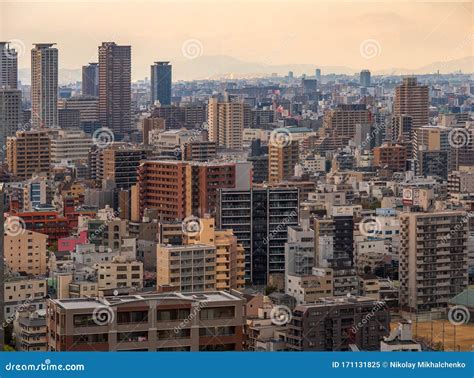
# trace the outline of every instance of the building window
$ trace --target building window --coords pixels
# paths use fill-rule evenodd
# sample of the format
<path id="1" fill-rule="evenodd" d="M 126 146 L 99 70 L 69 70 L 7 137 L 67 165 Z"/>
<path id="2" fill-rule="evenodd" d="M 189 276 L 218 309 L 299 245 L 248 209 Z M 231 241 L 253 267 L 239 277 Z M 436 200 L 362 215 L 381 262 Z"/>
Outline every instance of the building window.
<path id="1" fill-rule="evenodd" d="M 228 307 L 223 307 L 205 308 L 201 310 L 200 315 L 200 319 L 203 320 L 224 319 L 228 319 L 233 318 L 235 313 L 234 310 L 235 310 L 233 306 L 226 306 Z"/>

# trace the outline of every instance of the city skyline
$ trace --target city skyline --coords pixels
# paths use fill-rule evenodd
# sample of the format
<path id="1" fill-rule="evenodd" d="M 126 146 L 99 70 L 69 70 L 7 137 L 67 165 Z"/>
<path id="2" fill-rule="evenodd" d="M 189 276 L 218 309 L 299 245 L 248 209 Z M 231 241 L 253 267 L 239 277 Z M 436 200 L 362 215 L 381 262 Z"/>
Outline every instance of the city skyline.
<path id="1" fill-rule="evenodd" d="M 50 3 L 36 2 L 4 3 L 0 6 L 6 16 L 0 34 L 0 40 L 10 41 L 19 53 L 19 69 L 29 68 L 29 51 L 34 42 L 55 42 L 60 51 L 59 66 L 63 69 L 79 69 L 87 63 L 97 61 L 97 48 L 102 42 L 109 41 L 132 46 L 132 80 L 149 77 L 151 64 L 158 60 L 169 60 L 175 67 L 175 79 L 199 79 L 198 71 L 182 73 L 179 66 L 203 65 L 212 57 L 221 57 L 220 66 L 234 68 L 238 74 L 244 63 L 255 63 L 256 70 L 259 66 L 308 65 L 349 68 L 356 71 L 365 68 L 374 72 L 401 69 L 413 70 L 438 62 L 446 62 L 473 56 L 474 30 L 470 21 L 472 16 L 472 4 L 468 2 L 388 3 L 384 1 L 372 2 L 327 2 L 289 1 L 273 2 L 262 1 L 255 3 L 240 1 L 211 2 L 182 1 L 178 4 L 160 1 L 150 1 L 134 3 L 123 1 L 65 3 L 61 1 Z M 144 14 L 154 14 L 153 22 L 145 22 L 140 17 Z M 114 4 L 114 12 L 110 12 L 110 4 Z M 85 21 L 70 23 L 70 19 Z M 90 12 L 91 3 L 95 12 Z M 467 66 L 473 65 L 467 60 Z"/>

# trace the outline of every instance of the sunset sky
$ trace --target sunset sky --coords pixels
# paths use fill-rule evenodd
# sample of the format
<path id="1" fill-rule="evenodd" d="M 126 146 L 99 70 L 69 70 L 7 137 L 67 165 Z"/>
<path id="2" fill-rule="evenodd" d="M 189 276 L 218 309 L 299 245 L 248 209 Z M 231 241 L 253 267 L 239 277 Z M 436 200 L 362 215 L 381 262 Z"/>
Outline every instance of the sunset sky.
<path id="1" fill-rule="evenodd" d="M 361 2 L 357 1 L 232 1 L 228 0 L 210 1 L 189 0 L 185 1 L 51 1 L 0 1 L 0 39 L 12 41 L 20 52 L 19 68 L 29 68 L 31 44 L 35 42 L 56 42 L 60 51 L 60 68 L 78 68 L 89 61 L 97 61 L 97 47 L 103 40 L 132 45 L 133 78 L 148 76 L 149 66 L 155 60 L 184 60 L 183 45 L 190 40 L 197 41 L 203 55 L 226 55 L 246 61 L 273 64 L 311 63 L 323 66 L 336 65 L 377 70 L 397 67 L 413 69 L 434 62 L 461 58 L 474 55 L 474 18 L 472 2 L 452 1 L 448 2 L 382 1 Z M 378 51 L 368 60 L 360 50 L 366 40 Z"/>

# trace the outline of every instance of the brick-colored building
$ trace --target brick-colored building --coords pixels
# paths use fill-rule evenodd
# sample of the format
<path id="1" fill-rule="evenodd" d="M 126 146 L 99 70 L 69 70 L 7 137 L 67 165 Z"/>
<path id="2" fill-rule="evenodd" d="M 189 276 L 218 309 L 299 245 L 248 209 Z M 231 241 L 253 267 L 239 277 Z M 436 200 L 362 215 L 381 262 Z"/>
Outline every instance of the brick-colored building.
<path id="1" fill-rule="evenodd" d="M 374 166 L 380 167 L 395 171 L 405 171 L 406 167 L 407 154 L 406 147 L 398 144 L 392 144 L 391 142 L 387 142 L 381 146 L 374 148 L 374 158 L 373 162 Z"/>

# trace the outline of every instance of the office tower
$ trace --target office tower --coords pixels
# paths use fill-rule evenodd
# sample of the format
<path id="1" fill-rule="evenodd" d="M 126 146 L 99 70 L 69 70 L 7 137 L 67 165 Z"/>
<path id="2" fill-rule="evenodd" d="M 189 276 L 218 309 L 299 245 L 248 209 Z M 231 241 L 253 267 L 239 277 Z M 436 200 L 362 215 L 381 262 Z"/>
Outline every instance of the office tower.
<path id="1" fill-rule="evenodd" d="M 429 104 L 429 88 L 425 85 L 418 84 L 416 77 L 408 77 L 403 79 L 403 83 L 396 87 L 394 106 L 394 116 L 399 116 L 406 115 L 412 117 L 412 125 L 413 129 L 429 125 L 429 118 L 428 114 Z"/>
<path id="2" fill-rule="evenodd" d="M 80 111 L 77 109 L 58 109 L 58 124 L 61 129 L 79 129 L 80 127 Z"/>
<path id="3" fill-rule="evenodd" d="M 315 74 L 316 80 L 319 82 L 317 83 L 321 83 L 321 68 L 320 70 L 319 68 L 315 70 Z"/>
<path id="4" fill-rule="evenodd" d="M 244 319 L 244 301 L 238 297 L 222 291 L 209 293 L 171 293 L 131 295 L 122 298 L 117 301 L 117 297 L 62 299 L 48 299 L 48 313 L 58 314 L 49 323 L 49 328 L 58 338 L 49 338 L 48 350 L 53 351 L 225 351 L 242 351 Z M 93 326 L 95 334 L 84 334 L 81 330 L 86 326 Z M 101 309 L 100 317 L 96 315 L 97 309 Z M 213 330 L 219 330 L 218 338 Z"/>
<path id="5" fill-rule="evenodd" d="M 416 173 L 424 177 L 432 176 L 436 176 L 445 180 L 447 180 L 448 176 L 448 165 L 449 167 L 448 151 L 442 151 L 438 150 L 432 151 L 425 150 L 424 148 L 418 151 L 418 157 L 416 169 Z"/>
<path id="6" fill-rule="evenodd" d="M 222 102 L 217 98 L 210 98 L 208 108 L 209 140 L 217 143 L 217 146 L 232 149 L 242 149 L 243 134 L 243 130 L 250 125 L 250 119 L 246 122 L 247 118 L 250 118 L 250 106 L 239 99 L 235 98 L 227 98 Z"/>
<path id="7" fill-rule="evenodd" d="M 246 162 L 211 162 L 207 163 L 203 162 L 153 161 L 145 161 L 139 165 L 138 176 L 139 202 L 140 213 L 142 217 L 146 208 L 156 209 L 161 220 L 168 221 L 182 220 L 186 217 L 192 215 L 203 217 L 207 214 L 215 215 L 218 205 L 218 196 L 217 189 L 222 188 L 237 188 L 248 189 L 251 184 L 251 171 L 250 164 Z"/>
<path id="8" fill-rule="evenodd" d="M 5 313 L 4 309 L 5 303 L 4 299 L 5 289 L 4 285 L 5 281 L 4 270 L 5 270 L 4 257 L 4 236 L 5 232 L 1 232 L 0 235 L 0 320 L 1 324 L 4 324 L 5 318 Z M 4 188 L 4 184 L 0 182 L 0 214 L 4 214 L 5 208 L 4 210 L 5 195 Z M 0 350 L 3 350 L 4 344 L 4 335 L 5 327 L 1 326 L 0 329 Z M 3 231 L 5 229 L 5 217 L 1 215 L 0 223 Z"/>
<path id="9" fill-rule="evenodd" d="M 426 172 L 432 169 L 427 169 L 427 164 L 431 165 L 430 161 L 436 164 L 429 156 L 433 157 L 433 152 L 441 152 L 441 160 L 437 163 L 439 164 L 444 161 L 443 167 L 438 167 L 444 170 L 450 169 L 455 170 L 458 168 L 453 164 L 451 164 L 450 157 L 451 147 L 449 141 L 449 129 L 444 127 L 421 127 L 414 130 L 413 139 L 413 159 L 415 162 L 415 170 L 416 174 L 421 175 L 422 173 L 422 151 L 424 156 L 424 169 Z"/>
<path id="10" fill-rule="evenodd" d="M 287 226 L 297 226 L 299 216 L 298 212 L 299 204 L 298 188 L 272 188 L 254 188 L 245 190 L 231 189 L 221 189 L 219 193 L 219 202 L 218 225 L 221 229 L 232 229 L 239 242 L 243 244 L 245 251 L 245 267 L 246 281 L 256 285 L 265 285 L 268 281 L 270 275 L 283 276 L 285 269 L 285 251 L 284 244 L 287 240 Z"/>
<path id="11" fill-rule="evenodd" d="M 89 156 L 89 152 L 93 143 L 92 138 L 88 136 L 81 130 L 60 130 L 57 136 L 51 139 L 51 162 L 54 164 L 58 164 L 63 161 L 78 162 L 87 162 Z"/>
<path id="12" fill-rule="evenodd" d="M 99 118 L 101 127 L 111 129 L 115 134 L 115 140 L 119 140 L 131 130 L 131 46 L 119 46 L 113 42 L 104 42 L 98 47 L 99 63 Z"/>
<path id="13" fill-rule="evenodd" d="M 50 151 L 50 147 L 51 143 L 48 131 L 44 130 L 33 130 L 29 131 L 17 131 L 15 136 L 7 138 L 7 160 L 8 168 L 18 179 L 23 180 L 31 178 L 32 174 L 47 173 L 50 171 L 51 156 Z"/>
<path id="14" fill-rule="evenodd" d="M 21 91 L 16 89 L 0 88 L 0 146 L 5 146 L 8 137 L 13 136 L 22 123 L 21 96 Z M 4 152 L 2 148 L 2 156 Z"/>
<path id="15" fill-rule="evenodd" d="M 24 232 L 12 234 L 5 234 L 4 239 L 5 246 L 7 247 L 4 253 L 5 262 L 10 271 L 19 273 L 21 272 L 28 275 L 41 276 L 46 275 L 47 271 L 47 235 L 28 230 L 22 230 Z"/>
<path id="16" fill-rule="evenodd" d="M 431 213 L 413 212 L 400 214 L 400 261 L 399 266 L 400 288 L 400 306 L 419 312 L 427 312 L 437 308 L 447 307 L 449 300 L 466 289 L 468 284 L 468 264 L 467 231 L 468 226 L 465 221 L 466 213 L 462 211 L 442 211 Z"/>
<path id="17" fill-rule="evenodd" d="M 315 94 L 317 91 L 317 80 L 315 79 L 302 78 L 302 84 L 303 94 L 310 96 Z"/>
<path id="18" fill-rule="evenodd" d="M 82 96 L 99 97 L 99 67 L 98 63 L 90 63 L 87 65 L 82 67 Z"/>
<path id="19" fill-rule="evenodd" d="M 269 153 L 268 162 L 269 166 L 268 171 L 268 181 L 271 183 L 278 183 L 284 180 L 286 180 L 294 176 L 294 167 L 299 161 L 299 142 L 294 140 L 293 140 L 288 143 L 273 143 L 270 140 L 269 147 Z"/>
<path id="20" fill-rule="evenodd" d="M 103 178 L 109 180 L 113 180 L 117 189 L 128 190 L 137 182 L 137 170 L 141 161 L 146 159 L 148 155 L 148 151 L 141 146 L 137 146 L 119 143 L 114 143 L 103 151 Z"/>
<path id="21" fill-rule="evenodd" d="M 396 172 L 401 172 L 406 170 L 406 162 L 407 158 L 406 147 L 390 142 L 387 142 L 381 146 L 374 148 L 373 152 L 374 156 L 373 162 L 374 166 L 385 168 L 392 170 Z"/>
<path id="22" fill-rule="evenodd" d="M 18 78 L 17 57 L 17 53 L 15 49 L 10 48 L 8 42 L 0 42 L 0 89 L 5 88 L 13 89 L 17 89 Z"/>
<path id="23" fill-rule="evenodd" d="M 474 167 L 474 124 L 468 123 L 467 127 L 454 127 L 449 129 L 448 138 L 448 142 L 450 146 L 450 163 L 449 170 L 458 170 L 462 167 Z"/>
<path id="24" fill-rule="evenodd" d="M 153 108 L 151 118 L 161 118 L 165 120 L 166 130 L 185 128 L 191 129 L 201 127 L 206 120 L 207 109 L 205 103 L 181 103 L 178 105 L 155 105 Z"/>
<path id="25" fill-rule="evenodd" d="M 363 87 L 367 88 L 368 87 L 371 85 L 371 72 L 368 70 L 362 70 L 360 73 L 360 86 Z"/>
<path id="26" fill-rule="evenodd" d="M 247 158 L 247 162 L 248 161 L 252 163 L 253 177 L 252 179 L 253 183 L 262 183 L 268 181 L 269 173 L 269 159 L 268 155 L 262 155 L 260 156 L 251 156 Z"/>
<path id="27" fill-rule="evenodd" d="M 39 127 L 49 128 L 58 126 L 58 112 L 57 108 L 58 98 L 58 52 L 53 43 L 46 43 L 42 44 L 35 44 L 31 52 L 31 92 L 32 126 Z"/>
<path id="28" fill-rule="evenodd" d="M 392 116 L 390 120 L 390 134 L 392 142 L 397 142 L 401 141 L 410 142 L 413 140 L 413 126 L 412 117 L 408 115 L 401 115 L 397 116 Z"/>
<path id="29" fill-rule="evenodd" d="M 79 119 L 81 126 L 85 123 L 99 123 L 99 103 L 98 99 L 94 97 L 89 97 L 77 96 L 71 98 L 60 101 L 59 106 L 60 109 L 73 110 L 79 111 Z"/>
<path id="30" fill-rule="evenodd" d="M 294 351 L 350 351 L 352 343 L 362 350 L 370 350 L 377 351 L 380 347 L 380 341 L 390 333 L 390 314 L 384 302 L 365 297 L 354 296 L 346 298 L 327 298 L 321 299 L 312 304 L 299 305 L 293 310 L 292 319 L 288 325 L 287 342 L 289 350 Z"/>
<path id="31" fill-rule="evenodd" d="M 168 62 L 163 61 L 159 62 L 155 62 L 151 67 L 151 105 L 155 104 L 158 100 L 160 104 L 165 105 L 171 105 L 172 72 L 172 65 Z"/>

